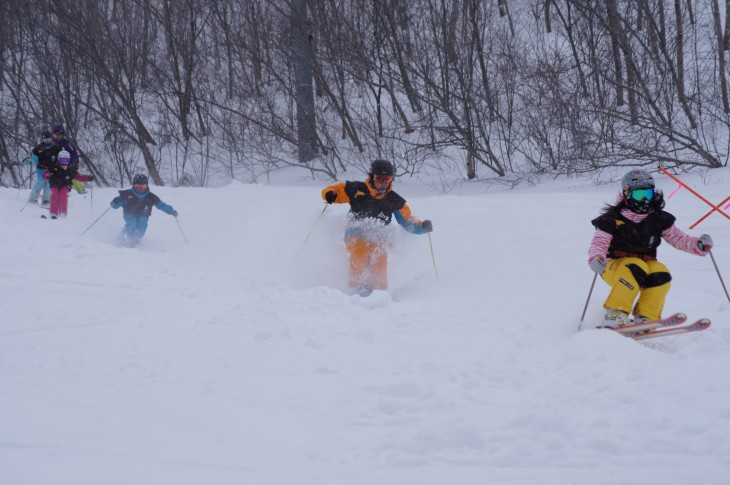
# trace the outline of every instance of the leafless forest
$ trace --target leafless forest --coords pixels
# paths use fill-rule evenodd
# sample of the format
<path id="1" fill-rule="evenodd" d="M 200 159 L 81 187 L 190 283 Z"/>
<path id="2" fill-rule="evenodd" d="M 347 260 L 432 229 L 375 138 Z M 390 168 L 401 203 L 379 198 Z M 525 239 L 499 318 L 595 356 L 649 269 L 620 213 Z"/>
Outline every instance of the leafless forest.
<path id="1" fill-rule="evenodd" d="M 632 164 L 661 165 L 680 170 L 696 167 L 718 168 L 728 165 L 730 130 L 726 53 L 730 47 L 729 0 L 1 0 L 0 7 L 0 185 L 14 187 L 27 186 L 32 172 L 21 162 L 38 141 L 40 131 L 60 122 L 80 150 L 83 171 L 95 174 L 102 185 L 125 185 L 135 171 L 147 172 L 156 184 L 208 185 L 212 180 L 256 181 L 283 167 L 300 166 L 303 174 L 316 173 L 335 178 L 346 168 L 363 168 L 375 156 L 393 159 L 400 175 L 440 169 L 460 178 L 518 181 L 542 176 L 591 173 L 606 167 Z"/>

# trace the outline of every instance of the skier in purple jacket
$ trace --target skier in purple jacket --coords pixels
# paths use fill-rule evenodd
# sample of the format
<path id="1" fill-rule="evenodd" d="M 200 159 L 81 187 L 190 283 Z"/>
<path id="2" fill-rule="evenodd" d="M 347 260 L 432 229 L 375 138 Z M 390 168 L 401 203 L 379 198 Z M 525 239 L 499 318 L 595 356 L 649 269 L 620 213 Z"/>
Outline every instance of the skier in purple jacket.
<path id="1" fill-rule="evenodd" d="M 66 150 L 70 155 L 70 165 L 73 170 L 78 171 L 79 169 L 79 156 L 76 148 L 65 135 L 65 130 L 63 124 L 56 124 L 53 128 L 52 132 L 53 134 L 53 143 L 57 151 Z"/>

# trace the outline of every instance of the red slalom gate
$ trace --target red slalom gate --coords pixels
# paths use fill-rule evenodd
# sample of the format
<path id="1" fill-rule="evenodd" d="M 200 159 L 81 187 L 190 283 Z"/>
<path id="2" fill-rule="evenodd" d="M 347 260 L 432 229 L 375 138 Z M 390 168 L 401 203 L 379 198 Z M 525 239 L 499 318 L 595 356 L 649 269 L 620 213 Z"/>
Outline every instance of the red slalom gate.
<path id="1" fill-rule="evenodd" d="M 729 201 L 730 201 L 730 196 L 729 196 L 719 204 L 717 206 L 713 204 L 708 200 L 690 187 L 685 184 L 679 179 L 675 176 L 670 173 L 662 167 L 659 167 L 659 170 L 671 178 L 694 195 L 711 207 L 713 208 L 711 210 L 692 225 L 691 224 L 690 229 L 695 228 L 698 224 L 708 217 L 714 212 L 717 211 L 726 218 L 730 221 L 730 216 L 722 210 L 719 206 Z"/>

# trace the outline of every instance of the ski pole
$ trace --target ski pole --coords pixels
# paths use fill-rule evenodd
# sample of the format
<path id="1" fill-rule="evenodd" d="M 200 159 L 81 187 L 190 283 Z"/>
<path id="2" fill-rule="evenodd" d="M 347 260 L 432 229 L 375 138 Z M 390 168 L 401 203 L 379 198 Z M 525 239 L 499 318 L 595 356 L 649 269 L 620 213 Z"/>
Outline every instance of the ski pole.
<path id="1" fill-rule="evenodd" d="M 595 272 L 594 276 L 588 295 L 584 308 L 580 321 L 581 325 L 579 325 L 579 331 L 581 326 L 585 316 L 587 309 L 594 287 L 598 274 L 596 273 Z"/>
<path id="2" fill-rule="evenodd" d="M 711 250 L 708 249 L 708 253 L 711 257 L 712 261 L 717 273 L 720 280 L 722 286 L 729 301 L 730 301 L 730 294 L 728 294 L 728 291 L 721 275 L 713 254 Z"/>
<path id="3" fill-rule="evenodd" d="M 175 217 L 175 219 L 176 221 L 182 236 L 186 244 L 189 244 L 189 240 L 186 237 L 184 233 L 177 217 Z"/>
<path id="4" fill-rule="evenodd" d="M 19 213 L 22 213 L 25 208 L 32 202 L 30 200 L 26 202 L 24 206 L 20 209 Z"/>
<path id="5" fill-rule="evenodd" d="M 297 255 L 302 250 L 311 236 L 315 228 L 322 217 L 324 213 L 329 206 L 331 204 L 327 203 L 322 210 L 316 221 L 315 221 L 306 237 L 301 246 L 297 252 Z"/>
<path id="6" fill-rule="evenodd" d="M 31 189 L 31 191 L 33 186 L 31 181 L 32 179 L 33 169 L 32 162 L 26 164 L 30 165 L 29 166 L 29 172 L 28 179 Z M 16 192 L 16 200 L 19 198 L 20 190 L 20 186 Z M 24 163 L 29 158 L 27 158 L 22 162 Z M 23 181 L 23 189 L 24 187 L 25 181 Z M 25 206 L 20 210 L 21 213 Z"/>
<path id="7" fill-rule="evenodd" d="M 438 274 L 433 247 L 432 242 L 431 235 L 429 231 L 428 236 L 429 244 L 431 253 L 434 270 L 436 279 L 438 282 Z"/>
<path id="8" fill-rule="evenodd" d="M 96 220 L 81 233 L 78 237 L 81 237 L 97 223 L 112 207 L 108 207 Z"/>

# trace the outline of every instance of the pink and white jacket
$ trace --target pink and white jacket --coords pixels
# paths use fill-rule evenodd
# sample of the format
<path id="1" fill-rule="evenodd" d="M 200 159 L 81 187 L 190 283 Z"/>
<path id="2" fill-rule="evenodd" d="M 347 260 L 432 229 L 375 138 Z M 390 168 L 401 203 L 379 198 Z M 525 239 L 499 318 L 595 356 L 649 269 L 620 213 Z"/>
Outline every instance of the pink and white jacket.
<path id="1" fill-rule="evenodd" d="M 675 225 L 673 225 L 661 233 L 662 239 L 675 248 L 694 255 L 704 256 L 708 253 L 701 250 L 698 246 L 698 237 L 694 237 L 685 233 Z M 612 235 L 600 229 L 596 229 L 588 251 L 588 260 L 589 266 L 595 257 L 601 256 L 606 257 L 613 237 Z M 643 221 L 650 214 L 639 214 L 632 211 L 627 208 L 623 208 L 620 212 L 622 216 L 636 223 Z M 620 201 L 622 196 L 618 196 Z"/>

